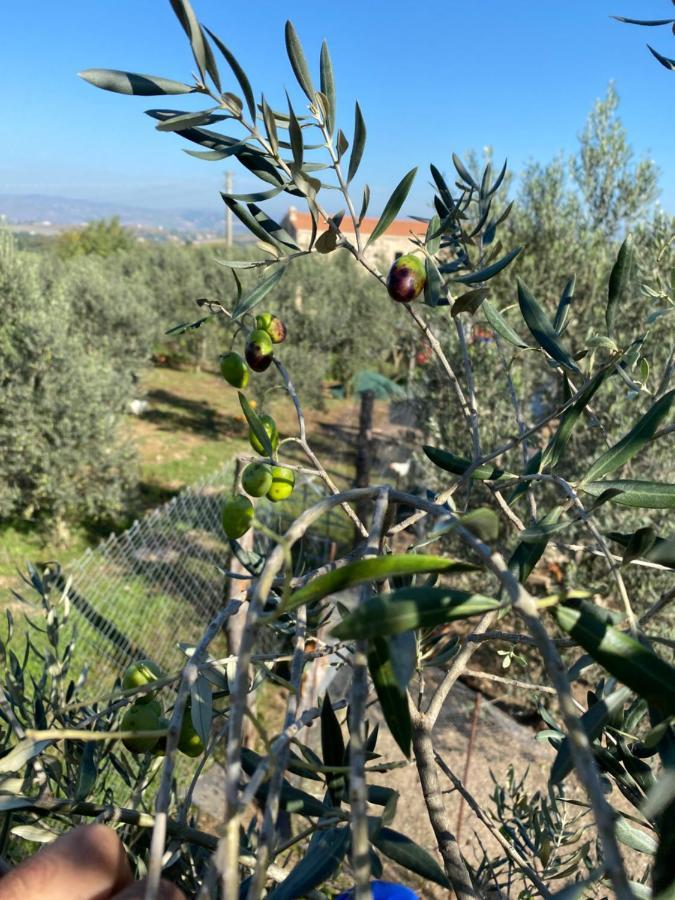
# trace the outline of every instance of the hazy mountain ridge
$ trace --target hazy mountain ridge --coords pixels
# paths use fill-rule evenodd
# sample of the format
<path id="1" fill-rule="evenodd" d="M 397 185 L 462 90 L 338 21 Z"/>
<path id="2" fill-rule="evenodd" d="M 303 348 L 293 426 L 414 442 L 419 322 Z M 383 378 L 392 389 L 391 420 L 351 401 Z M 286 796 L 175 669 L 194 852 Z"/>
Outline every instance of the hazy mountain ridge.
<path id="1" fill-rule="evenodd" d="M 35 194 L 0 194 L 0 217 L 4 216 L 11 225 L 48 224 L 59 227 L 81 225 L 93 220 L 118 216 L 123 225 L 182 232 L 222 232 L 224 217 L 213 210 L 203 209 L 156 209 L 123 205 L 111 202 L 82 200 L 73 198 Z"/>

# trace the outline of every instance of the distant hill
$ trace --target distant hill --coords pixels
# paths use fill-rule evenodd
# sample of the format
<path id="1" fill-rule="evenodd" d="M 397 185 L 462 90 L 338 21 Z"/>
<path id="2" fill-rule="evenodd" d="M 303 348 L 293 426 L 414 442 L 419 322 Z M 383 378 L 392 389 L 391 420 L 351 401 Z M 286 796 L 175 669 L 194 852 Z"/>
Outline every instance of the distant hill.
<path id="1" fill-rule="evenodd" d="M 0 194 L 0 217 L 4 216 L 10 225 L 33 225 L 50 226 L 56 230 L 66 227 L 82 225 L 93 220 L 118 216 L 123 225 L 142 229 L 161 230 L 171 232 L 201 234 L 209 233 L 222 234 L 224 217 L 213 210 L 155 209 L 120 205 L 112 202 L 91 201 L 57 196 Z"/>

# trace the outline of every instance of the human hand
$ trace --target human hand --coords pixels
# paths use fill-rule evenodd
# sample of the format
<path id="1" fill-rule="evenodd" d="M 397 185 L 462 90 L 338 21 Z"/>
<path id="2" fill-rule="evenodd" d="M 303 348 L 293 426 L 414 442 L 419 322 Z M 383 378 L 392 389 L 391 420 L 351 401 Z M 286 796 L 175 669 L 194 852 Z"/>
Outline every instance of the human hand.
<path id="1" fill-rule="evenodd" d="M 114 829 L 101 825 L 90 825 L 77 828 L 63 835 L 28 859 L 0 879 L 0 900 L 144 900 L 146 886 L 145 882 L 134 882 L 124 848 Z M 170 882 L 162 880 L 158 896 L 159 900 L 185 900 L 184 894 Z"/>

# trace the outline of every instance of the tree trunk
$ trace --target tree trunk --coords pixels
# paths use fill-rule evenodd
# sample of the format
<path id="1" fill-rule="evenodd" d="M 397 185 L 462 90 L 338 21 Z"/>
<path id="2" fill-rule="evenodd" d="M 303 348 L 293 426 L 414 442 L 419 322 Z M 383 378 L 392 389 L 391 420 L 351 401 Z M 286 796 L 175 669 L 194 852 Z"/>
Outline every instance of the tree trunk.
<path id="1" fill-rule="evenodd" d="M 357 441 L 354 487 L 368 487 L 370 483 L 370 474 L 372 459 L 372 431 L 374 400 L 375 396 L 372 390 L 361 391 L 360 398 L 359 431 Z M 358 503 L 356 511 L 361 521 L 366 524 L 369 518 L 370 500 L 366 500 Z"/>

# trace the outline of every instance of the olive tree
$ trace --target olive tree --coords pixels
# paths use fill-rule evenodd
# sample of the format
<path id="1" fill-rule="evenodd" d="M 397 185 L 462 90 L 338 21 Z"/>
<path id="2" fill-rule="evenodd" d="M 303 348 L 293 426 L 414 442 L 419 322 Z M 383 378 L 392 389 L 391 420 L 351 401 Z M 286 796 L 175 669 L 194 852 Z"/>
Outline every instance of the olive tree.
<path id="1" fill-rule="evenodd" d="M 128 356 L 111 355 L 107 339 L 91 341 L 94 318 L 86 318 L 87 309 L 73 304 L 62 279 L 54 278 L 37 255 L 18 252 L 9 233 L 0 233 L 0 296 L 4 313 L 0 325 L 0 364 L 3 400 L 0 409 L 0 519 L 36 520 L 49 527 L 62 525 L 70 518 L 107 520 L 126 506 L 126 495 L 133 483 L 132 455 L 119 439 L 119 423 L 133 392 Z"/>
<path id="2" fill-rule="evenodd" d="M 523 896 L 552 896 L 568 880 L 566 895 L 670 896 L 673 887 L 675 670 L 651 628 L 675 596 L 671 582 L 647 608 L 637 606 L 654 573 L 672 579 L 673 547 L 665 516 L 675 505 L 675 485 L 662 476 L 644 480 L 638 463 L 671 447 L 672 365 L 646 376 L 639 335 L 627 334 L 625 312 L 631 297 L 632 240 L 625 238 L 604 284 L 603 320 L 592 333 L 566 331 L 573 291 L 552 284 L 544 302 L 522 278 L 510 287 L 517 307 L 507 316 L 487 296 L 495 277 L 504 284 L 523 249 L 508 243 L 499 191 L 506 169 L 471 172 L 456 155 L 454 184 L 432 166 L 433 204 L 424 240 L 411 240 L 410 252 L 383 273 L 367 253 L 405 204 L 416 170 L 402 176 L 367 241 L 361 230 L 371 191 L 352 189 L 367 140 L 363 114 L 357 105 L 349 136 L 341 129 L 331 58 L 325 43 L 319 55 L 318 82 L 292 23 L 286 24 L 286 51 L 300 90 L 281 111 L 256 100 L 248 77 L 228 46 L 200 24 L 188 0 L 171 0 L 198 68 L 194 83 L 110 70 L 89 70 L 82 75 L 96 86 L 123 94 L 194 95 L 204 101 L 204 111 L 159 108 L 149 111 L 161 128 L 195 144 L 202 159 L 234 158 L 261 179 L 260 191 L 222 198 L 266 251 L 263 259 L 230 259 L 232 272 L 252 271 L 261 277 L 244 289 L 237 278 L 231 298 L 199 298 L 199 328 L 215 319 L 247 339 L 246 360 L 225 375 L 238 386 L 258 464 L 284 476 L 287 495 L 298 467 L 324 482 L 326 494 L 277 536 L 261 521 L 243 489 L 224 504 L 223 526 L 244 571 L 246 597 L 223 604 L 181 670 L 117 693 L 110 705 L 42 704 L 40 730 L 30 729 L 20 674 L 12 669 L 4 715 L 13 726 L 1 764 L 5 772 L 24 772 L 23 794 L 11 798 L 12 815 L 43 819 L 106 815 L 103 805 L 84 801 L 52 764 L 53 742 L 69 736 L 86 746 L 122 739 L 160 779 L 152 812 L 117 803 L 109 817 L 122 824 L 141 871 L 148 870 L 146 897 L 156 897 L 163 867 L 188 890 L 203 897 L 292 898 L 325 896 L 353 884 L 347 896 L 368 899 L 385 857 L 403 865 L 413 877 L 451 889 L 463 900 L 510 888 Z M 433 492 L 413 494 L 385 484 L 339 492 L 313 448 L 298 394 L 260 303 L 270 303 L 298 259 L 338 252 L 349 254 L 400 317 L 426 340 L 461 415 L 462 433 L 422 447 Z M 550 798 L 524 798 L 515 775 L 497 791 L 496 808 L 490 818 L 439 753 L 433 730 L 442 708 L 478 646 L 534 647 L 542 663 L 542 682 L 529 687 L 553 691 L 557 704 L 543 713 L 556 754 L 550 773 Z M 187 818 L 193 782 L 178 797 L 174 774 L 186 721 L 208 749 L 222 752 L 224 811 L 218 834 L 196 829 Z M 397 793 L 370 780 L 406 759 L 413 761 L 439 853 L 433 856 L 395 828 Z M 293 546 L 331 509 L 341 509 L 359 535 L 349 554 L 310 572 L 294 568 Z M 544 594 L 530 577 L 550 544 L 572 537 L 579 557 L 600 558 L 601 574 L 577 580 L 570 565 L 563 588 Z M 246 396 L 259 371 L 268 369 L 296 406 L 298 432 L 280 441 L 272 420 L 258 415 Z M 444 801 L 451 787 L 461 795 L 501 849 L 477 863 L 459 848 Z M 259 204 L 283 192 L 305 200 L 316 228 L 310 246 L 303 249 Z M 243 745 L 246 718 L 262 726 L 249 706 L 262 681 L 282 697 L 283 720 L 275 734 L 264 733 L 263 756 Z M 302 675 L 326 654 L 348 673 L 346 694 L 306 703 Z M 540 410 L 511 375 L 512 363 L 525 355 L 528 369 L 559 385 L 556 407 Z M 155 711 L 156 728 L 135 733 L 123 709 L 166 687 L 167 722 Z M 479 397 L 480 369 L 510 397 L 514 415 L 509 425 L 494 424 Z M 218 661 L 208 649 L 229 618 L 241 609 L 246 620 L 236 660 Z M 564 826 L 565 782 L 575 771 L 586 815 L 573 831 Z M 483 317 L 499 340 L 497 353 L 481 358 L 472 351 L 471 317 Z M 378 729 L 367 725 L 371 703 L 376 704 L 399 749 L 398 759 L 377 757 Z M 256 650 L 262 637 L 290 642 L 283 676 Z M 597 422 L 595 406 L 607 393 L 628 410 L 629 425 Z M 618 553 L 611 547 L 604 514 L 614 507 L 626 511 L 625 547 Z M 587 432 L 594 448 L 588 460 L 569 461 L 572 438 Z M 133 762 L 120 763 L 116 743 L 112 752 L 129 788 L 123 796 L 139 798 Z M 270 539 L 268 552 L 256 553 L 239 542 L 251 528 Z M 323 198 L 329 185 L 341 192 L 344 214 L 326 210 Z M 648 865 L 629 871 L 619 844 L 634 848 Z M 571 688 L 583 671 L 594 680 L 583 704 Z M 48 586 L 37 572 L 32 579 L 55 626 Z M 673 307 L 672 283 L 659 281 L 659 308 Z M 659 530 L 639 524 L 645 510 L 661 517 Z M 302 466 L 286 458 L 289 442 L 307 456 Z M 320 721 L 320 747 L 312 746 L 307 726 Z M 347 608 L 338 595 L 353 587 L 359 599 Z M 640 568 L 640 582 L 628 589 L 626 568 Z M 79 786 L 91 768 L 86 766 L 69 765 Z M 420 522 L 427 526 L 423 540 L 411 539 L 409 529 Z M 354 511 L 370 501 L 367 525 Z M 633 811 L 618 814 L 618 793 Z M 298 850 L 294 864 L 284 865 L 289 849 Z"/>

